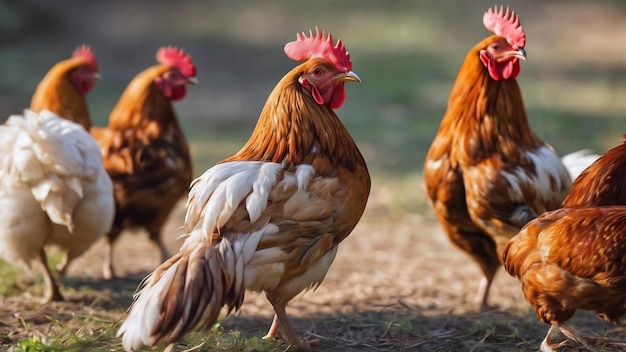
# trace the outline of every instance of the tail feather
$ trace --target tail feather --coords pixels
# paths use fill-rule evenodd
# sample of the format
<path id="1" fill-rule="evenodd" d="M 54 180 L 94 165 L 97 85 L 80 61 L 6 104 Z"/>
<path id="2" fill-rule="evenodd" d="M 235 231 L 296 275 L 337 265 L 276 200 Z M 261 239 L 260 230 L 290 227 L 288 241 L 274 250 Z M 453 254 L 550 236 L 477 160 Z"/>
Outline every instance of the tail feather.
<path id="1" fill-rule="evenodd" d="M 117 336 L 122 336 L 123 347 L 127 350 L 132 350 L 145 345 L 152 346 L 160 342 L 173 342 L 179 339 L 187 332 L 195 328 L 209 328 L 216 322 L 220 312 L 225 305 L 228 309 L 228 313 L 239 308 L 243 302 L 245 290 L 245 282 L 244 273 L 246 264 L 253 256 L 248 252 L 255 251 L 263 231 L 250 234 L 241 234 L 222 239 L 219 243 L 202 243 L 195 246 L 189 246 L 168 260 L 142 281 L 135 295 L 127 317 L 119 329 Z"/>

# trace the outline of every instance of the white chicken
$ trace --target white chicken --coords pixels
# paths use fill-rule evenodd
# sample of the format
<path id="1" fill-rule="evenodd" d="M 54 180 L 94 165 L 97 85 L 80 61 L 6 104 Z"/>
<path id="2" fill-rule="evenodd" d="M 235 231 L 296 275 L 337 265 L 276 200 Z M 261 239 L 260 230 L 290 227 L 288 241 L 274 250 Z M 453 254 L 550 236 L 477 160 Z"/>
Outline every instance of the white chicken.
<path id="1" fill-rule="evenodd" d="M 45 302 L 64 300 L 58 286 L 47 264 L 44 246 L 54 245 L 66 252 L 62 267 L 85 252 L 89 247 L 110 230 L 114 214 L 114 204 L 112 183 L 103 166 L 100 149 L 97 143 L 81 125 L 62 118 L 47 110 L 37 113 L 26 109 L 23 115 L 12 115 L 0 129 L 0 210 L 0 257 L 12 264 L 22 264 L 30 267 L 37 259 L 43 266 L 46 285 Z"/>

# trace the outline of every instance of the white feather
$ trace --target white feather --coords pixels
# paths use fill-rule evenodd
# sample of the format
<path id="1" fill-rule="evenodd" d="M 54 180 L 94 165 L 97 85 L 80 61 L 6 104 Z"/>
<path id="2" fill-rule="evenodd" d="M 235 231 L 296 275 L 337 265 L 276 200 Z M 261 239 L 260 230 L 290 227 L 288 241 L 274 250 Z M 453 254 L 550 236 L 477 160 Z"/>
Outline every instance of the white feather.
<path id="1" fill-rule="evenodd" d="M 593 153 L 587 149 L 583 149 L 566 155 L 561 158 L 562 163 L 564 164 L 568 171 L 570 175 L 572 181 L 574 181 L 583 171 L 601 156 Z"/>
<path id="2" fill-rule="evenodd" d="M 568 178 L 568 171 L 563 164 L 552 148 L 545 146 L 536 150 L 531 151 L 526 154 L 535 166 L 535 174 L 531 174 L 519 167 L 512 173 L 503 172 L 503 176 L 507 178 L 510 186 L 509 195 L 512 199 L 520 200 L 524 199 L 520 184 L 532 184 L 536 188 L 538 196 L 545 201 L 553 197 L 555 190 L 562 190 L 567 188 L 564 183 Z"/>
<path id="3" fill-rule="evenodd" d="M 283 166 L 278 163 L 251 161 L 235 161 L 216 165 L 208 170 L 192 183 L 192 187 L 190 191 L 185 220 L 185 225 L 190 234 L 183 247 L 205 240 L 207 236 L 213 233 L 223 226 L 230 218 L 232 214 L 242 201 L 246 200 L 246 205 L 251 221 L 255 221 L 259 218 L 262 211 L 266 208 L 269 194 L 277 181 L 277 175 Z M 201 225 L 203 236 L 193 235 L 194 230 Z"/>
<path id="4" fill-rule="evenodd" d="M 155 342 L 151 334 L 152 325 L 150 323 L 159 321 L 160 309 L 160 294 L 172 281 L 179 265 L 179 262 L 173 264 L 170 268 L 163 273 L 157 282 L 152 274 L 144 279 L 148 282 L 142 290 L 136 293 L 131 312 L 121 326 L 117 333 L 117 337 L 122 336 L 122 345 L 126 351 L 134 350 L 144 345 L 152 346 Z"/>
<path id="5" fill-rule="evenodd" d="M 72 258 L 81 254 L 110 229 L 114 213 L 113 185 L 103 166 L 101 153 L 98 145 L 82 126 L 62 118 L 46 110 L 36 113 L 26 109 L 24 114 L 10 116 L 4 125 L 0 126 L 0 203 L 3 210 L 0 214 L 0 256 L 11 262 L 28 262 L 37 257 L 44 245 L 55 244 L 72 254 Z"/>

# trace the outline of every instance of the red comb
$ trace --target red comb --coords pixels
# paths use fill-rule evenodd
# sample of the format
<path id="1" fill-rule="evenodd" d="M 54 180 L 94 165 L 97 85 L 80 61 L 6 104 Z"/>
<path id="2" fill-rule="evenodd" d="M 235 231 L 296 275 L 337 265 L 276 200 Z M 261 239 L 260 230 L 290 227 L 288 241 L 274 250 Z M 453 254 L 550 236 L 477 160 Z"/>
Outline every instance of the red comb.
<path id="1" fill-rule="evenodd" d="M 525 45 L 525 34 L 517 16 L 514 11 L 510 11 L 508 5 L 505 12 L 503 6 L 500 7 L 499 12 L 497 5 L 492 9 L 488 9 L 485 13 L 483 19 L 484 26 L 490 31 L 497 35 L 505 38 L 509 44 L 516 49 L 523 48 Z"/>
<path id="2" fill-rule="evenodd" d="M 321 33 L 316 26 L 316 32 L 314 36 L 311 30 L 308 38 L 304 32 L 297 34 L 297 40 L 286 44 L 284 50 L 288 57 L 297 61 L 303 61 L 312 58 L 322 58 L 328 60 L 340 71 L 350 71 L 352 67 L 349 54 L 346 50 L 341 40 L 337 41 L 336 45 L 333 45 L 332 35 L 328 32 L 328 37 L 324 39 L 325 33 L 323 29 Z"/>
<path id="3" fill-rule="evenodd" d="M 83 44 L 75 49 L 73 52 L 72 57 L 73 58 L 83 59 L 89 62 L 89 63 L 95 71 L 99 71 L 99 66 L 98 64 L 95 56 L 88 45 Z"/>
<path id="4" fill-rule="evenodd" d="M 181 72 L 181 73 L 187 77 L 196 77 L 196 68 L 193 63 L 189 55 L 185 54 L 184 50 L 171 46 L 167 47 L 162 47 L 157 51 L 156 55 L 156 59 L 158 63 L 178 68 Z"/>

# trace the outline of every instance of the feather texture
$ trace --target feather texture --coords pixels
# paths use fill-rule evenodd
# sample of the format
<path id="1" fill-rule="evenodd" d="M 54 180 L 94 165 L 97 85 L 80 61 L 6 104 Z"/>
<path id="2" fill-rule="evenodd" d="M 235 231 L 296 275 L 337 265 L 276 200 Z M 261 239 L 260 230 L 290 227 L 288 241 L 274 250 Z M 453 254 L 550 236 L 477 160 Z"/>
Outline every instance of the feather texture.
<path id="1" fill-rule="evenodd" d="M 113 245 L 123 230 L 135 228 L 146 229 L 150 239 L 159 247 L 162 261 L 169 256 L 161 239 L 161 230 L 171 211 L 186 193 L 192 180 L 192 167 L 190 151 L 172 104 L 172 99 L 184 98 L 186 85 L 196 78 L 181 75 L 181 71 L 195 76 L 195 67 L 188 56 L 182 50 L 171 47 L 160 48 L 158 56 L 163 63 L 149 67 L 136 75 L 128 85 L 110 114 L 108 126 L 101 128 L 92 128 L 90 132 L 97 140 L 102 150 L 105 167 L 115 185 L 116 214 L 112 229 L 107 235 L 104 247 L 103 277 L 110 279 L 115 276 L 113 261 Z"/>
<path id="2" fill-rule="evenodd" d="M 82 126 L 59 117 L 47 110 L 36 113 L 26 109 L 23 115 L 12 115 L 0 129 L 0 138 L 4 141 L 0 146 L 0 205 L 3 210 L 0 215 L 0 256 L 11 262 L 30 264 L 34 260 L 39 259 L 45 245 L 56 245 L 67 252 L 66 263 L 83 253 L 110 229 L 114 213 L 113 190 L 111 181 L 103 167 L 99 146 Z M 51 289 L 58 290 L 53 282 L 49 282 Z"/>
<path id="3" fill-rule="evenodd" d="M 446 234 L 453 244 L 468 254 L 480 267 L 484 276 L 475 301 L 483 308 L 487 306 L 487 298 L 492 280 L 500 264 L 502 251 L 507 242 L 530 220 L 543 212 L 558 208 L 571 185 L 569 174 L 552 147 L 538 138 L 529 126 L 519 86 L 513 76 L 508 79 L 494 79 L 482 60 L 480 55 L 499 55 L 493 48 L 506 46 L 506 39 L 493 34 L 474 46 L 468 53 L 460 69 L 450 95 L 446 112 L 427 155 L 424 167 L 424 176 L 428 198 Z"/>
<path id="4" fill-rule="evenodd" d="M 154 271 L 139 288 L 127 317 L 119 331 L 125 349 L 130 350 L 145 345 L 176 341 L 194 327 L 211 327 L 223 305 L 231 311 L 240 307 L 246 290 L 264 292 L 277 314 L 267 338 L 275 338 L 278 320 L 288 343 L 299 348 L 308 348 L 307 344 L 296 336 L 285 312 L 286 304 L 302 291 L 316 287 L 321 283 L 337 252 L 337 246 L 354 228 L 364 211 L 370 188 L 370 178 L 362 155 L 329 104 L 319 104 L 299 81 L 301 76 L 322 70 L 337 75 L 337 68 L 323 59 L 309 59 L 284 76 L 270 95 L 250 139 L 239 152 L 217 164 L 193 181 L 189 193 L 185 222 L 186 238 L 179 252 Z"/>
<path id="5" fill-rule="evenodd" d="M 3 166 L 2 175 L 9 182 L 18 182 L 30 187 L 33 196 L 54 223 L 65 226 L 71 233 L 74 228 L 72 217 L 75 207 L 83 197 L 83 182 L 101 182 L 104 190 L 113 191 L 109 178 L 101 175 L 103 168 L 98 144 L 83 129 L 77 128 L 76 124 L 61 118 L 46 110 L 38 114 L 27 109 L 23 115 L 12 115 L 0 129 L 0 138 L 7 143 L 2 143 Z"/>

